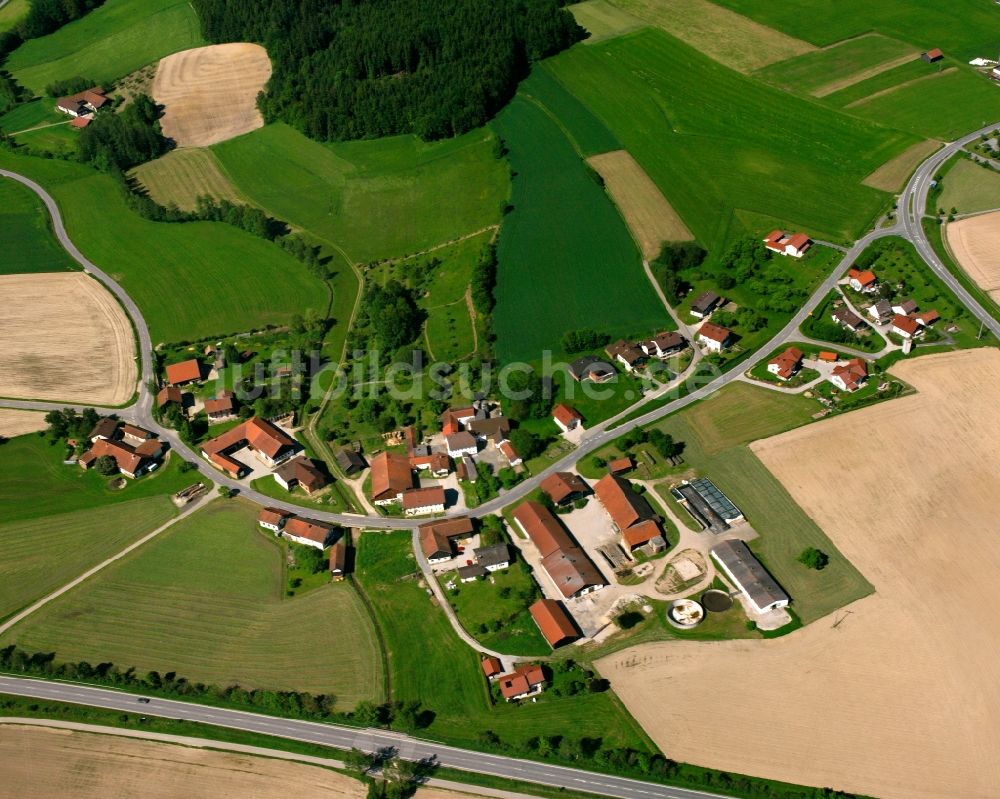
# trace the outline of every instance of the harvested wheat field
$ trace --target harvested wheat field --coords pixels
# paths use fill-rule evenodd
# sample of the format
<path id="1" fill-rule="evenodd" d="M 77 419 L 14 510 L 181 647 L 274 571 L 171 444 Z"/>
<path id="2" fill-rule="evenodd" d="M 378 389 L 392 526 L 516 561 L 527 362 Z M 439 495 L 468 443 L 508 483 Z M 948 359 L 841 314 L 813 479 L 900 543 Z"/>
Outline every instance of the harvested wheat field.
<path id="1" fill-rule="evenodd" d="M 694 237 L 674 209 L 642 168 L 626 150 L 619 150 L 590 157 L 587 162 L 600 174 L 609 193 L 623 216 L 645 259 L 652 259 L 659 255 L 662 245 L 666 241 L 691 241 Z"/>
<path id="2" fill-rule="evenodd" d="M 662 643 L 636 647 L 603 659 L 598 665 L 635 716 L 668 756 L 728 770 L 893 799 L 979 799 L 998 796 L 1000 770 L 995 744 L 1000 735 L 1000 620 L 994 588 L 1000 553 L 997 513 L 1000 490 L 1000 418 L 995 409 L 1000 391 L 1000 349 L 979 349 L 924 357 L 899 363 L 891 371 L 917 388 L 919 393 L 805 427 L 753 444 L 751 448 L 874 586 L 877 593 L 784 638 L 760 641 Z"/>
<path id="3" fill-rule="evenodd" d="M 264 119 L 256 106 L 256 98 L 271 75 L 271 65 L 265 49 L 259 45 L 246 43 L 228 43 L 186 50 L 161 59 L 153 83 L 153 98 L 165 107 L 161 123 L 163 135 L 174 140 L 181 147 L 206 146 L 232 138 L 262 127 Z"/>
<path id="4" fill-rule="evenodd" d="M 895 157 L 891 159 L 867 176 L 862 183 L 873 188 L 891 192 L 900 190 L 917 167 L 922 162 L 940 147 L 941 143 L 935 140 L 925 140 L 911 146 Z"/>
<path id="5" fill-rule="evenodd" d="M 43 412 L 0 408 L 0 437 L 11 438 L 46 429 L 46 425 Z"/>
<path id="6" fill-rule="evenodd" d="M 945 233 L 948 246 L 958 263 L 978 286 L 989 294 L 995 301 L 1000 302 L 1000 211 L 975 216 L 946 224 Z"/>
<path id="7" fill-rule="evenodd" d="M 5 309 L 0 331 L 0 396 L 41 400 L 64 401 L 103 405 L 118 405 L 130 400 L 138 381 L 133 333 L 129 320 L 115 298 L 94 279 L 81 272 L 7 275 L 0 276 L 0 294 L 4 299 Z"/>
<path id="8" fill-rule="evenodd" d="M 212 150 L 191 147 L 176 149 L 159 158 L 140 165 L 129 173 L 147 190 L 152 199 L 165 207 L 173 203 L 183 210 L 194 210 L 199 196 L 207 196 L 240 204 L 252 204 L 236 188 L 222 172 Z"/>
<path id="9" fill-rule="evenodd" d="M 107 735 L 30 726 L 0 725 L 0 784 L 4 785 L 4 795 L 56 799 L 105 799 L 109 797 L 141 797 L 148 799 L 265 799 L 284 797 L 303 799 L 362 799 L 366 792 L 361 782 L 324 768 L 280 760 Z"/>

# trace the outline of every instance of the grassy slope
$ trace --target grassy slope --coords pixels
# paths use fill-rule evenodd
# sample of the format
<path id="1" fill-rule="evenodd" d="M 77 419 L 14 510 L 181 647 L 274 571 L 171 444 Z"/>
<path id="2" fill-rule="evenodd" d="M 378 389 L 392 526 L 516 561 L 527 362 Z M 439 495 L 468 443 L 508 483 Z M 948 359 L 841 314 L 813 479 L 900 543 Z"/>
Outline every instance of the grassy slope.
<path id="1" fill-rule="evenodd" d="M 40 199 L 31 190 L 12 180 L 0 180 L 0 228 L 3 232 L 4 255 L 0 261 L 0 274 L 70 270 L 78 267 L 57 242 L 49 229 L 49 216 Z"/>
<path id="2" fill-rule="evenodd" d="M 926 63 L 919 59 L 914 60 L 873 76 L 828 95 L 824 98 L 824 102 L 841 108 L 869 97 L 876 93 L 937 72 L 937 66 Z"/>
<path id="3" fill-rule="evenodd" d="M 246 502 L 218 502 L 179 523 L 157 539 L 15 628 L 7 637 L 28 649 L 54 650 L 64 659 L 110 660 L 145 670 L 175 671 L 192 679 L 221 684 L 238 681 L 243 685 L 333 693 L 345 709 L 363 699 L 377 699 L 381 680 L 376 637 L 363 607 L 349 583 L 328 584 L 293 599 L 284 599 L 280 549 L 255 527 L 256 507 Z"/>
<path id="4" fill-rule="evenodd" d="M 756 72 L 755 75 L 782 87 L 807 92 L 914 51 L 914 47 L 906 43 L 876 35 L 845 41 L 827 49 L 811 52 L 798 57 L 770 65 Z"/>
<path id="5" fill-rule="evenodd" d="M 90 508 L 25 520 L 0 524 L 0 620 L 61 586 L 165 522 L 177 511 L 167 497 L 150 497 L 99 508 Z"/>
<path id="6" fill-rule="evenodd" d="M 173 150 L 158 159 L 142 164 L 129 172 L 130 177 L 135 177 L 141 186 L 148 190 L 151 197 L 160 204 L 166 206 L 172 203 L 185 210 L 194 210 L 199 196 L 207 195 L 237 203 L 248 204 L 247 198 L 240 194 L 220 171 L 214 154 L 206 148 L 182 148 Z"/>
<path id="7" fill-rule="evenodd" d="M 943 184 L 943 190 L 935 202 L 936 206 L 949 210 L 953 207 L 963 214 L 1000 208 L 1000 174 L 994 171 L 975 164 L 967 160 L 961 160 L 948 172 Z"/>
<path id="8" fill-rule="evenodd" d="M 325 145 L 310 140 L 280 122 L 214 147 L 223 170 L 244 194 L 276 215 L 343 249 L 352 262 L 361 262 L 414 253 L 499 222 L 500 203 L 507 193 L 505 169 L 492 155 L 492 135 L 482 129 L 446 142 L 424 143 L 412 136 Z"/>
<path id="9" fill-rule="evenodd" d="M 506 144 L 514 172 L 513 209 L 504 220 L 498 252 L 500 263 L 494 326 L 497 336 L 497 354 L 501 361 L 537 359 L 545 349 L 560 350 L 562 333 L 587 326 L 619 337 L 636 331 L 660 329 L 668 318 L 642 271 L 640 256 L 620 215 L 558 126 L 540 107 L 518 96 L 498 117 L 493 125 Z"/>
<path id="10" fill-rule="evenodd" d="M 606 124 L 636 158 L 702 243 L 714 249 L 745 230 L 733 211 L 752 208 L 759 216 L 756 225 L 799 227 L 828 239 L 854 240 L 887 200 L 887 195 L 859 184 L 863 177 L 914 142 L 908 135 L 879 129 L 731 71 L 660 31 L 646 30 L 592 48 L 578 47 L 546 62 L 546 66 Z"/>
<path id="11" fill-rule="evenodd" d="M 71 238 L 90 259 L 117 278 L 143 310 L 154 342 L 191 339 L 283 323 L 309 307 L 325 312 L 329 294 L 321 282 L 309 274 L 303 265 L 273 244 L 222 223 L 169 224 L 146 221 L 128 209 L 112 179 L 81 165 L 15 155 L 0 152 L 0 165 L 22 173 L 40 182 L 57 200 Z"/>
<path id="12" fill-rule="evenodd" d="M 193 471 L 183 475 L 179 470 L 180 458 L 171 456 L 165 466 L 137 480 L 128 480 L 122 490 L 109 489 L 109 480 L 93 470 L 84 471 L 77 466 L 62 464 L 65 450 L 62 444 L 51 444 L 40 435 L 31 434 L 11 439 L 0 446 L 0 518 L 4 523 L 33 519 L 48 515 L 91 508 L 174 493 L 197 481 L 198 477 Z"/>
<path id="13" fill-rule="evenodd" d="M 876 4 L 866 0 L 784 0 L 780 3 L 764 3 L 757 0 L 713 0 L 719 5 L 729 8 L 786 33 L 822 46 L 847 38 L 875 30 L 885 35 L 911 42 L 922 48 L 940 47 L 948 53 L 966 61 L 975 56 L 991 57 L 996 47 L 996 11 L 991 3 L 980 0 L 953 0 L 945 4 L 934 0 L 880 0 Z"/>
<path id="14" fill-rule="evenodd" d="M 645 737 L 610 692 L 558 698 L 550 695 L 535 704 L 491 706 L 477 656 L 454 633 L 443 613 L 434 606 L 415 578 L 416 567 L 410 549 L 410 535 L 405 532 L 388 534 L 365 532 L 359 548 L 358 579 L 372 603 L 384 636 L 389 657 L 394 699 L 420 701 L 436 714 L 432 725 L 422 734 L 437 740 L 459 743 L 473 742 L 480 731 L 493 729 L 504 742 L 522 743 L 536 735 L 592 736 L 603 739 L 606 746 L 623 745 L 645 747 Z"/>
<path id="15" fill-rule="evenodd" d="M 26 15 L 29 5 L 28 0 L 9 0 L 0 10 L 0 32 L 8 30 L 21 20 L 22 17 Z"/>
<path id="16" fill-rule="evenodd" d="M 39 95 L 54 80 L 81 75 L 98 82 L 108 82 L 125 75 L 168 54 L 204 44 L 200 34 L 197 16 L 188 0 L 108 0 L 105 4 L 76 21 L 47 36 L 27 42 L 11 55 L 4 67 L 22 84 Z"/>

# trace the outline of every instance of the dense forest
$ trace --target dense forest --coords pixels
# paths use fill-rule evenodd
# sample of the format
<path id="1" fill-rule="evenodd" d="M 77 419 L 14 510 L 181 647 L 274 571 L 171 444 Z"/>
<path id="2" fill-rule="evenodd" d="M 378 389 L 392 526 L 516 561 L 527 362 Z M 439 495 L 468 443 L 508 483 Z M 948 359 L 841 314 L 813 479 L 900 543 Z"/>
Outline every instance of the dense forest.
<path id="1" fill-rule="evenodd" d="M 0 33 L 0 61 L 26 40 L 43 36 L 84 15 L 102 4 L 105 0 L 31 0 L 26 16 L 10 30 Z"/>
<path id="2" fill-rule="evenodd" d="M 259 105 L 267 120 L 282 119 L 313 138 L 331 140 L 367 138 L 413 132 L 428 140 L 452 136 L 482 125 L 512 97 L 520 80 L 527 75 L 532 62 L 568 47 L 584 34 L 559 0 L 301 0 L 194 0 L 205 38 L 210 42 L 255 41 L 268 48 L 274 72 Z"/>

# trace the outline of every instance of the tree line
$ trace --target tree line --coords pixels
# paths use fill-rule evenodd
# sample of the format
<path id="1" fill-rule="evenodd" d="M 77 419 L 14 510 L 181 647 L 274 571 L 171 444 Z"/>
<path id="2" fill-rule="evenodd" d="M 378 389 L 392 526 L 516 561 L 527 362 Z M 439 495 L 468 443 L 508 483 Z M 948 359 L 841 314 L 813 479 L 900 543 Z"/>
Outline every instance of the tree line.
<path id="1" fill-rule="evenodd" d="M 583 32 L 557 0 L 343 0 L 335 4 L 324 0 L 194 0 L 204 38 L 210 42 L 253 41 L 266 46 L 274 69 L 266 91 L 258 100 L 266 120 L 282 119 L 314 139 L 341 140 L 414 133 L 426 139 L 448 138 L 482 125 L 509 101 L 533 62 L 562 50 L 582 38 Z"/>
<path id="2" fill-rule="evenodd" d="M 30 0 L 27 15 L 9 30 L 0 33 L 0 61 L 27 40 L 44 36 L 77 19 L 103 4 L 104 0 Z"/>

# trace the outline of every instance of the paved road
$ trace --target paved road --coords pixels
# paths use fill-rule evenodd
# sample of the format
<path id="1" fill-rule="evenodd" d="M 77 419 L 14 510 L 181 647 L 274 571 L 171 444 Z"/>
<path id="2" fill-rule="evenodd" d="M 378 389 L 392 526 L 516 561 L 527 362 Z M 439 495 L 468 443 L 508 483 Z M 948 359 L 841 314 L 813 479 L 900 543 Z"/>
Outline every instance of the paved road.
<path id="1" fill-rule="evenodd" d="M 676 788 L 576 769 L 457 748 L 393 732 L 371 729 L 362 730 L 330 724 L 294 720 L 152 697 L 149 704 L 138 704 L 138 695 L 85 685 L 43 681 L 17 677 L 0 676 L 0 693 L 104 708 L 124 712 L 191 721 L 346 749 L 354 747 L 370 753 L 386 747 L 395 748 L 399 756 L 409 760 L 435 759 L 440 765 L 476 773 L 486 774 L 622 799 L 715 799 L 715 794 Z"/>

